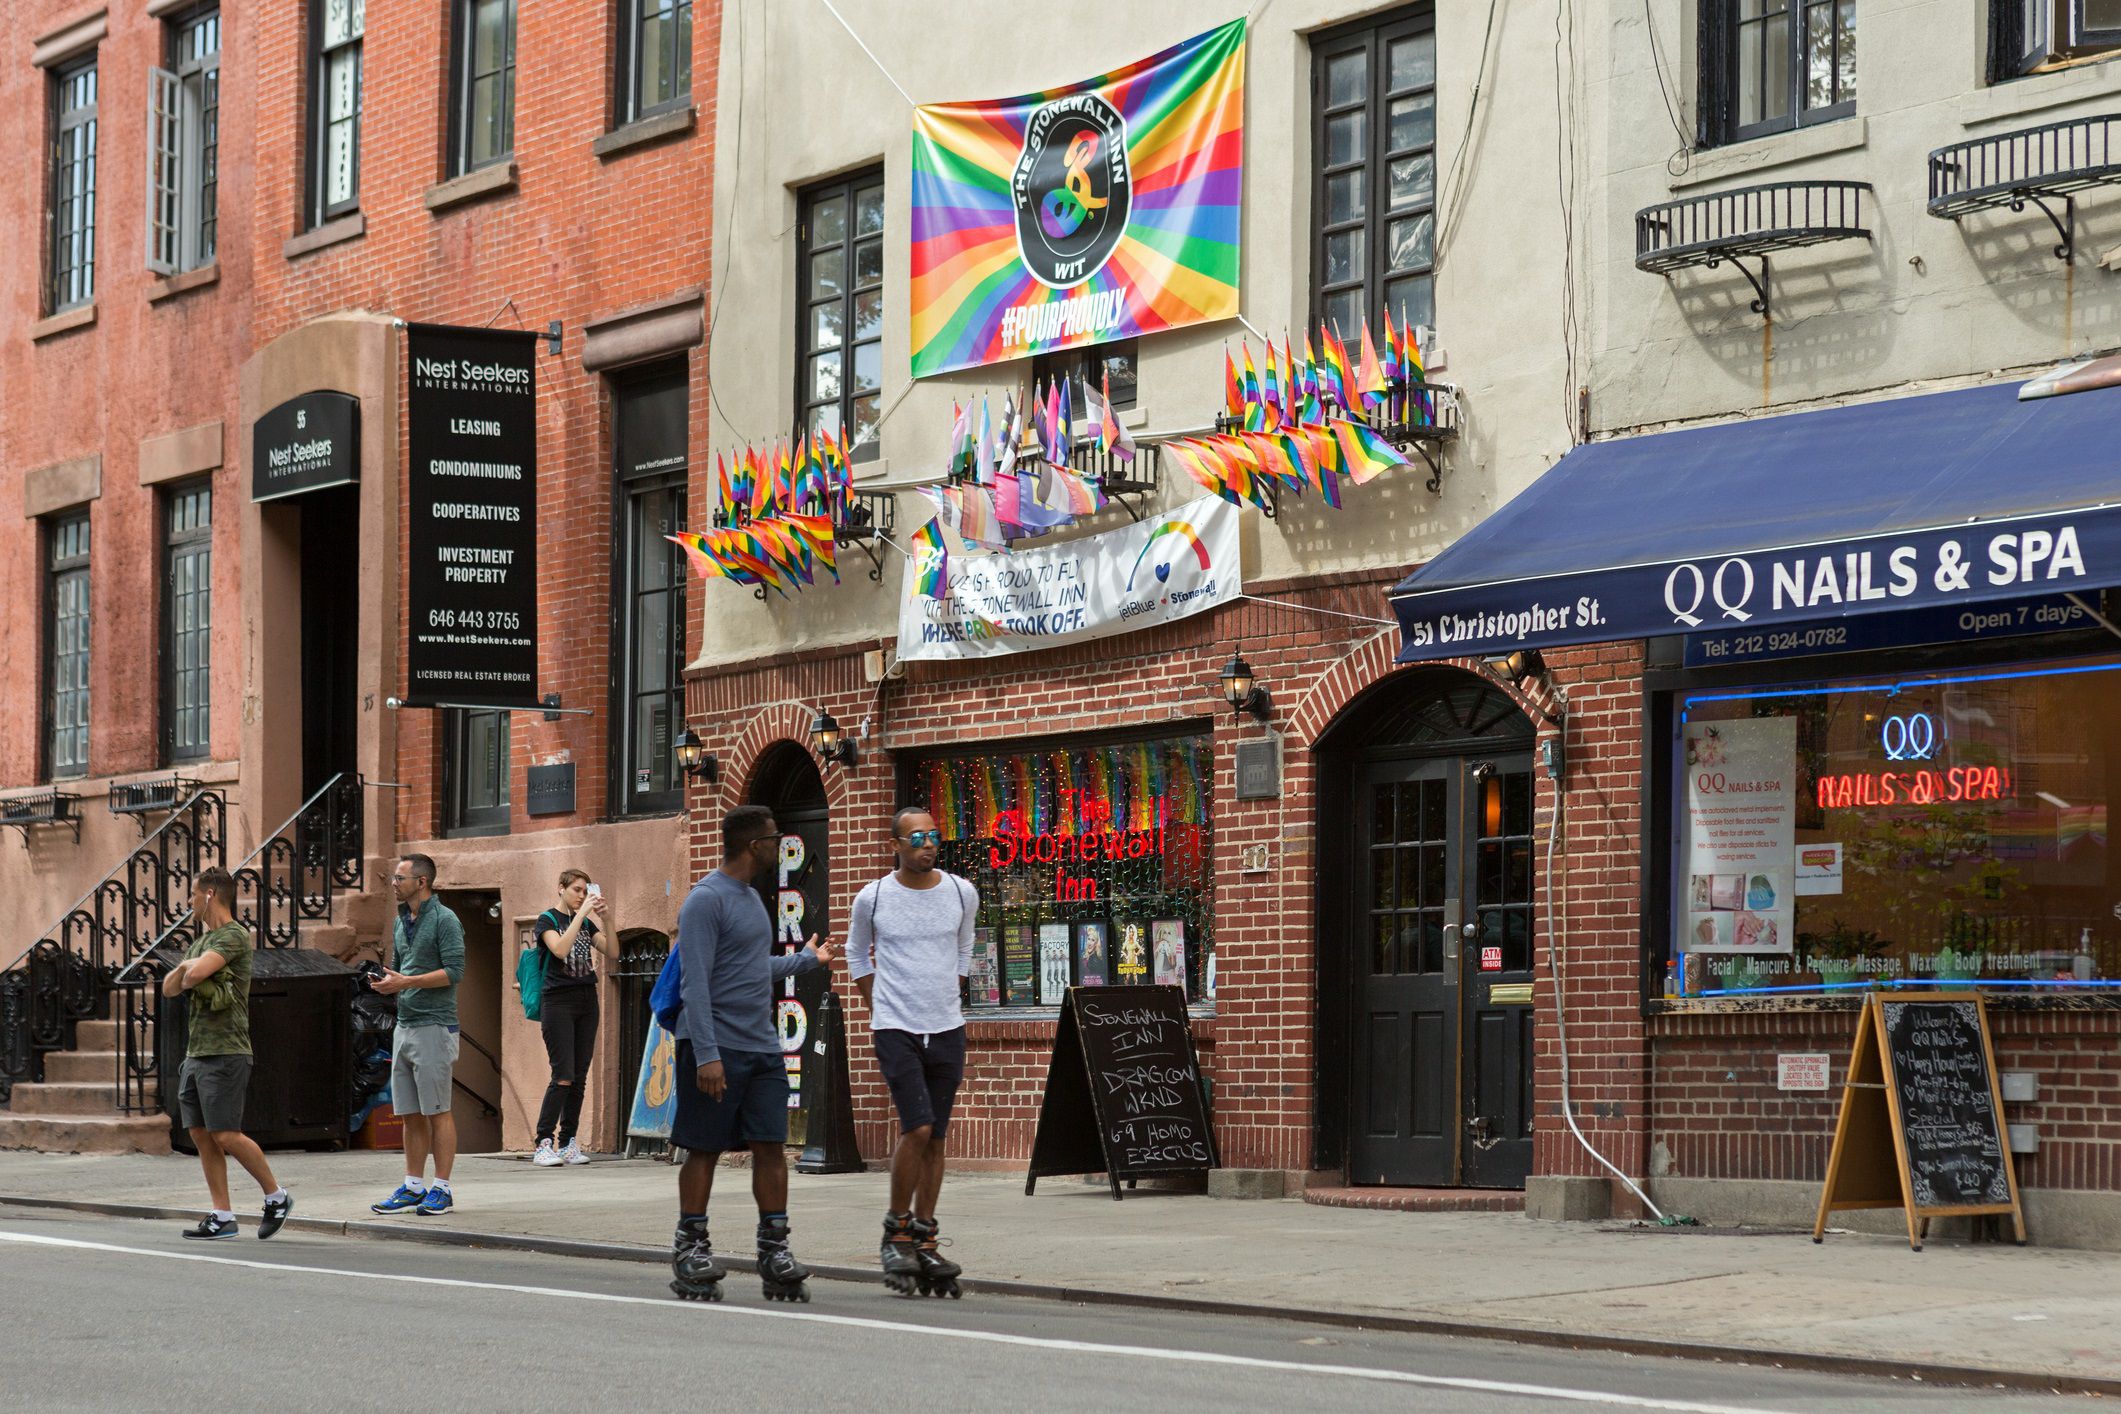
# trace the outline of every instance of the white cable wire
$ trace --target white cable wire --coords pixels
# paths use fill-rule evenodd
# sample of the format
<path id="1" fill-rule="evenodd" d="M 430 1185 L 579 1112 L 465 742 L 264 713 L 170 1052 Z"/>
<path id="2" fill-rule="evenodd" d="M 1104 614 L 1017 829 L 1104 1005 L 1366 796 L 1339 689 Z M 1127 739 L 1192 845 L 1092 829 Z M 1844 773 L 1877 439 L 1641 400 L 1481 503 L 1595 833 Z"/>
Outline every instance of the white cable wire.
<path id="1" fill-rule="evenodd" d="M 889 72 L 866 43 L 830 0 L 820 0 L 824 6 L 844 28 L 875 66 L 901 95 L 910 106 L 918 106 L 907 91 Z"/>
<path id="2" fill-rule="evenodd" d="M 1571 1069 L 1566 1031 L 1564 981 L 1561 960 L 1565 935 L 1565 919 L 1560 906 L 1561 895 L 1556 887 L 1555 850 L 1562 828 L 1566 790 L 1557 779 L 1554 808 L 1547 840 L 1547 869 L 1550 912 L 1557 920 L 1549 948 L 1549 967 L 1554 981 L 1557 1043 L 1560 1062 L 1561 1102 L 1562 1114 L 1573 1137 L 1593 1159 L 1620 1181 L 1661 1222 L 1667 1221 L 1666 1215 L 1631 1178 L 1604 1156 L 1589 1140 L 1577 1123 L 1571 1089 Z"/>

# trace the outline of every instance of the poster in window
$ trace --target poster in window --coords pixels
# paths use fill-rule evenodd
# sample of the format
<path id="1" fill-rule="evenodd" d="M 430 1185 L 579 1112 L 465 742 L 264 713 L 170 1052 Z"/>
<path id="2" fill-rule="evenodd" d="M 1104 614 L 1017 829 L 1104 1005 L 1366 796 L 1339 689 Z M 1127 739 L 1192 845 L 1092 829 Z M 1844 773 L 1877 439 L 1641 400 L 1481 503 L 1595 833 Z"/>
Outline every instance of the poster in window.
<path id="1" fill-rule="evenodd" d="M 1036 995 L 1035 978 L 1035 941 L 1032 925 L 1024 924 L 1010 927 L 1004 931 L 1003 981 L 1008 1005 L 1029 1005 L 1034 1003 Z"/>
<path id="2" fill-rule="evenodd" d="M 1159 919 L 1152 924 L 1151 933 L 1155 984 L 1185 987 L 1184 924 L 1181 919 Z"/>
<path id="3" fill-rule="evenodd" d="M 1041 1005 L 1059 1005 L 1064 1001 L 1070 978 L 1069 953 L 1069 925 L 1062 923 L 1041 924 L 1038 931 L 1039 1001 Z"/>
<path id="4" fill-rule="evenodd" d="M 1116 978 L 1120 985 L 1136 985 L 1146 983 L 1149 978 L 1146 926 L 1141 921 L 1122 921 L 1117 923 Z"/>
<path id="5" fill-rule="evenodd" d="M 1689 722 L 1685 729 L 1687 832 L 1683 948 L 1690 952 L 1788 954 L 1794 950 L 1794 871 L 1797 756 L 1795 719 L 1788 717 Z"/>
<path id="6" fill-rule="evenodd" d="M 1109 928 L 1103 920 L 1078 923 L 1075 928 L 1077 974 L 1081 986 L 1104 986 L 1110 979 Z"/>
<path id="7" fill-rule="evenodd" d="M 994 1005 L 999 1003 L 1000 997 L 999 975 L 995 953 L 995 931 L 993 927 L 983 926 L 975 929 L 971 969 L 969 984 L 971 1002 L 976 1005 Z"/>

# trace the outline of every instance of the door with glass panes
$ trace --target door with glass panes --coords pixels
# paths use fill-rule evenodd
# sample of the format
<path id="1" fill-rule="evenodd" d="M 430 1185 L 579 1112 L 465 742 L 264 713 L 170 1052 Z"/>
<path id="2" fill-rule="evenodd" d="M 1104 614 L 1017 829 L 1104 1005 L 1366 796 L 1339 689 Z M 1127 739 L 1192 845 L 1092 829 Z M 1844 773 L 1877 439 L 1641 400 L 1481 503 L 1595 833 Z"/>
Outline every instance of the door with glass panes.
<path id="1" fill-rule="evenodd" d="M 1531 756 L 1518 753 L 1371 762 L 1356 775 L 1351 1064 L 1349 1151 L 1351 1181 L 1367 1185 L 1521 1187 L 1529 1170 L 1532 1109 L 1533 786 Z"/>

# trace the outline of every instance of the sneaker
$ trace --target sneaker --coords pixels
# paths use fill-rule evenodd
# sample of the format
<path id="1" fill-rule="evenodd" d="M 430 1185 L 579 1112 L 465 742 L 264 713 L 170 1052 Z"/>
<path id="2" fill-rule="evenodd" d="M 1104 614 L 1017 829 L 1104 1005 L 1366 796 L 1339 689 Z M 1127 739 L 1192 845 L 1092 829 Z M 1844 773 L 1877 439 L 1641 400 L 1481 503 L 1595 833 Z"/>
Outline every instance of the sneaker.
<path id="1" fill-rule="evenodd" d="M 239 1234 L 235 1220 L 222 1220 L 209 1213 L 194 1226 L 183 1230 L 182 1236 L 190 1239 L 213 1240 L 236 1238 Z"/>
<path id="2" fill-rule="evenodd" d="M 418 1204 L 416 1211 L 421 1215 L 439 1215 L 450 1211 L 453 1206 L 452 1194 L 447 1190 L 431 1185 Z"/>
<path id="3" fill-rule="evenodd" d="M 263 1212 L 256 1236 L 261 1239 L 271 1238 L 281 1229 L 292 1210 L 293 1204 L 291 1195 L 276 1200 L 268 1198 L 264 1203 Z"/>
<path id="4" fill-rule="evenodd" d="M 371 1211 L 380 1214 L 391 1214 L 419 1208 L 429 1190 L 415 1190 L 401 1184 L 395 1192 L 383 1201 L 372 1205 Z"/>
<path id="5" fill-rule="evenodd" d="M 571 1139 L 559 1153 L 559 1161 L 571 1165 L 581 1165 L 590 1163 L 590 1157 L 581 1149 L 578 1139 Z"/>
<path id="6" fill-rule="evenodd" d="M 543 1167 L 557 1166 L 564 1162 L 560 1151 L 556 1149 L 551 1139 L 540 1139 L 532 1161 L 535 1165 Z"/>

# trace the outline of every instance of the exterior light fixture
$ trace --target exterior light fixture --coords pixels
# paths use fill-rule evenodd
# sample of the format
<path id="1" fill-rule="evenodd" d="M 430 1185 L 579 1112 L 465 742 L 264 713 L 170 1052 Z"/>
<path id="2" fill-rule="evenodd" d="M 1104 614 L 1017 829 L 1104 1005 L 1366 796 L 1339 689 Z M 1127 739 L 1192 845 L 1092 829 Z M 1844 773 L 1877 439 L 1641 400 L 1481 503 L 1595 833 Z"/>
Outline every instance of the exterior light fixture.
<path id="1" fill-rule="evenodd" d="M 1234 651 L 1232 658 L 1219 675 L 1225 698 L 1233 710 L 1233 715 L 1249 713 L 1262 723 L 1268 721 L 1271 709 L 1271 699 L 1267 690 L 1258 685 L 1252 666 Z"/>
<path id="2" fill-rule="evenodd" d="M 717 758 L 706 750 L 704 744 L 688 725 L 681 733 L 674 746 L 674 753 L 677 764 L 688 778 L 714 784 L 719 781 L 719 764 Z"/>
<path id="3" fill-rule="evenodd" d="M 1491 674 L 1512 684 L 1520 684 L 1529 678 L 1545 675 L 1546 668 L 1541 654 L 1536 650 L 1519 649 L 1508 653 L 1489 655 L 1483 659 L 1483 664 Z"/>
<path id="4" fill-rule="evenodd" d="M 838 764 L 852 770 L 858 763 L 858 753 L 854 742 L 844 734 L 837 720 L 828 712 L 821 709 L 811 727 L 811 742 L 821 762 L 827 764 Z"/>

